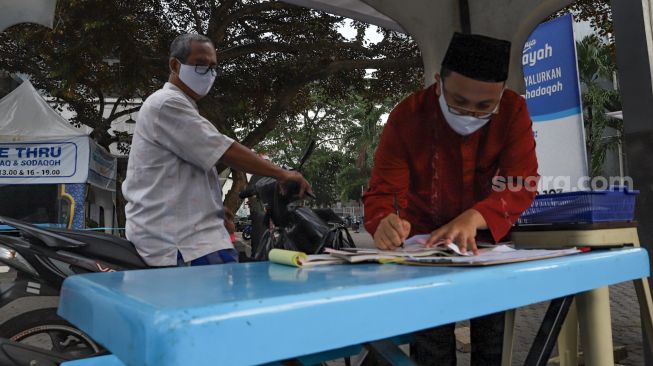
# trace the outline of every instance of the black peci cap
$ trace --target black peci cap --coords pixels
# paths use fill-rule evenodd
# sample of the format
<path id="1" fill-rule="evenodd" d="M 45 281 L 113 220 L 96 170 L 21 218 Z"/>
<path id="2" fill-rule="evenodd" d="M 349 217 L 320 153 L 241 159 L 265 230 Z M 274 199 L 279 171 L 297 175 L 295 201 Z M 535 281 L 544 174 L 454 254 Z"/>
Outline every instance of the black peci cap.
<path id="1" fill-rule="evenodd" d="M 451 71 L 459 73 L 465 76 L 476 80 L 490 82 L 502 82 L 507 80 L 510 60 L 510 53 L 511 43 L 507 41 L 480 35 L 470 34 L 463 34 L 456 32 L 453 36 L 441 66 Z"/>

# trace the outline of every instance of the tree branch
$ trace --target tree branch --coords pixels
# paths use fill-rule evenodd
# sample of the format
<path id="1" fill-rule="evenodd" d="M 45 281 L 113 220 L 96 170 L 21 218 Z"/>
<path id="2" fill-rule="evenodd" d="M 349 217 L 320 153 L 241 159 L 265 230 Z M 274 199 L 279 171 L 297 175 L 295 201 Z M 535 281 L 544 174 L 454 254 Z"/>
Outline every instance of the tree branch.
<path id="1" fill-rule="evenodd" d="M 187 0 L 182 0 L 183 3 L 188 7 L 192 14 L 195 22 L 195 29 L 198 34 L 203 34 L 203 30 L 201 18 L 199 15 L 196 5 L 191 1 Z"/>
<path id="2" fill-rule="evenodd" d="M 222 43 L 224 40 L 228 26 L 234 21 L 248 14 L 256 14 L 271 10 L 276 10 L 297 8 L 296 6 L 278 2 L 266 2 L 245 6 L 230 14 L 228 14 L 228 8 L 222 6 L 229 5 L 231 8 L 236 1 L 230 1 L 221 6 L 211 20 L 214 24 L 213 29 L 209 36 L 217 43 Z M 217 19 L 221 19 L 221 22 L 217 23 Z"/>
<path id="3" fill-rule="evenodd" d="M 302 80 L 288 86 L 280 93 L 275 104 L 271 107 L 266 119 L 261 122 L 257 127 L 246 136 L 242 143 L 244 145 L 251 148 L 261 142 L 269 132 L 271 132 L 278 124 L 278 120 L 282 113 L 304 86 L 311 82 L 328 76 L 341 71 L 368 68 L 404 69 L 407 67 L 418 67 L 422 65 L 422 60 L 419 56 L 414 58 L 357 60 L 341 60 L 330 63 L 326 68 L 322 68 L 314 73 L 306 76 Z"/>
<path id="4" fill-rule="evenodd" d="M 287 44 L 275 42 L 253 42 L 225 49 L 217 54 L 218 60 L 232 59 L 247 55 L 254 53 L 275 52 L 281 52 L 295 54 L 304 53 L 311 50 L 338 49 L 356 50 L 364 54 L 369 54 L 370 50 L 361 45 L 354 42 L 336 42 L 322 41 L 320 42 Z"/>
<path id="5" fill-rule="evenodd" d="M 235 139 L 237 137 L 232 125 L 228 122 L 226 117 L 219 108 L 215 107 L 221 105 L 218 99 L 211 95 L 208 95 L 199 102 L 200 114 L 210 121 L 220 132 L 230 137 Z"/>
<path id="6" fill-rule="evenodd" d="M 216 45 L 223 43 L 226 35 L 227 26 L 223 25 L 229 11 L 235 4 L 237 0 L 224 0 L 219 7 L 213 9 L 210 17 L 208 30 L 207 32 L 208 36 L 212 38 Z M 222 21 L 222 24 L 217 22 Z"/>
<path id="7" fill-rule="evenodd" d="M 99 109 L 98 114 L 100 118 L 100 122 L 102 120 L 104 112 L 105 104 L 104 94 L 103 94 L 101 90 L 96 88 L 92 88 L 95 93 L 97 94 L 99 101 Z"/>
<path id="8" fill-rule="evenodd" d="M 137 106 L 132 108 L 123 110 L 119 112 L 115 113 L 111 119 L 107 119 L 108 122 L 111 122 L 118 118 L 122 116 L 128 115 L 128 114 L 136 112 L 140 110 L 141 106 Z"/>
<path id="9" fill-rule="evenodd" d="M 287 107 L 306 84 L 313 80 L 311 79 L 305 79 L 303 80 L 292 84 L 287 87 L 279 94 L 275 103 L 270 109 L 265 119 L 252 131 L 243 139 L 242 144 L 248 147 L 252 148 L 263 140 L 267 134 L 273 130 L 277 125 L 280 117 Z"/>
<path id="10" fill-rule="evenodd" d="M 111 120 L 110 118 L 113 116 L 117 109 L 118 105 L 122 102 L 123 98 L 122 97 L 118 97 L 120 98 L 117 98 L 111 111 L 110 114 L 107 119 Z"/>

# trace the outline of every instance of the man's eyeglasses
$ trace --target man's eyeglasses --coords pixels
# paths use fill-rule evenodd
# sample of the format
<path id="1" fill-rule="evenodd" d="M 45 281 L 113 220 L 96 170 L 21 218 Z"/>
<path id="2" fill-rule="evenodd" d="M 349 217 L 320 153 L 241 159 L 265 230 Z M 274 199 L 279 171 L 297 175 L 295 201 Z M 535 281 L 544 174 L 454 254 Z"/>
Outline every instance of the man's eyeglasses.
<path id="1" fill-rule="evenodd" d="M 205 75 L 210 72 L 212 76 L 216 76 L 219 74 L 219 70 L 217 66 L 199 65 L 195 65 L 195 71 L 196 73 L 201 75 Z"/>
<path id="2" fill-rule="evenodd" d="M 485 119 L 490 119 L 495 115 L 499 113 L 499 108 L 501 97 L 500 97 L 498 102 L 492 111 L 477 111 L 471 110 L 457 106 L 451 105 L 445 99 L 449 112 L 455 115 L 462 116 L 471 116 L 476 118 Z M 442 88 L 442 92 L 445 91 L 443 83 Z"/>
<path id="3" fill-rule="evenodd" d="M 494 115 L 498 114 L 499 106 L 499 102 L 493 110 L 489 112 L 468 110 L 464 108 L 450 105 L 447 102 L 447 105 L 449 112 L 455 115 L 462 116 L 470 116 L 481 119 L 491 119 Z"/>

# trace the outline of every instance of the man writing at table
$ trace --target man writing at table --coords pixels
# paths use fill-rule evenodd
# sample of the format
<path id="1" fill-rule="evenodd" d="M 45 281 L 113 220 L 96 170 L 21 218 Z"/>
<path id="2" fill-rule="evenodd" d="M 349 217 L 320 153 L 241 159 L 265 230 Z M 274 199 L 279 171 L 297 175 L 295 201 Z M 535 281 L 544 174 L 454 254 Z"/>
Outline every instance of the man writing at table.
<path id="1" fill-rule="evenodd" d="M 530 118 L 523 98 L 505 87 L 508 72 L 510 42 L 482 36 L 455 33 L 433 85 L 411 95 L 397 105 L 391 113 L 381 136 L 369 185 L 364 197 L 366 229 L 374 236 L 374 243 L 379 249 L 396 250 L 408 236 L 430 233 L 429 245 L 443 240 L 456 243 L 462 252 L 471 251 L 477 254 L 476 239 L 480 229 L 489 231 L 489 240 L 499 241 L 506 235 L 521 213 L 528 208 L 534 199 L 537 176 L 537 162 Z M 500 365 L 505 314 L 501 313 L 471 320 L 472 365 Z M 454 328 L 452 324 L 419 333 L 411 351 L 420 365 L 456 365 Z M 396 196 L 401 216 L 397 216 L 394 204 Z"/>

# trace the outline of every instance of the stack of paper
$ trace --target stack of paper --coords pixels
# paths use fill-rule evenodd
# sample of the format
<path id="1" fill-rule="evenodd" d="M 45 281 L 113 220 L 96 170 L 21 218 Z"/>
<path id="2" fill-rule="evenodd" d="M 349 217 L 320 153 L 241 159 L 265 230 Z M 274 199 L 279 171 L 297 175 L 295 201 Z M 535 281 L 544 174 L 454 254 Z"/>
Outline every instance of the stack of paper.
<path id="1" fill-rule="evenodd" d="M 481 249 L 479 255 L 475 255 L 443 257 L 437 256 L 413 257 L 407 258 L 401 262 L 404 264 L 419 265 L 463 266 L 481 266 L 501 264 L 512 263 L 550 258 L 576 254 L 582 252 L 575 248 L 558 250 L 538 250 L 516 249 L 506 245 L 499 245 L 490 249 Z"/>
<path id="2" fill-rule="evenodd" d="M 575 248 L 558 250 L 543 250 L 515 249 L 511 246 L 503 244 L 479 249 L 479 254 L 475 255 L 470 251 L 462 254 L 456 244 L 441 242 L 432 247 L 426 247 L 424 238 L 428 236 L 411 237 L 404 243 L 404 247 L 393 251 L 363 248 L 325 249 L 326 254 L 318 255 L 307 255 L 303 253 L 277 249 L 273 249 L 269 255 L 270 261 L 298 267 L 305 267 L 326 264 L 359 263 L 363 262 L 396 263 L 411 265 L 438 266 L 481 266 L 521 262 L 570 255 L 581 252 Z"/>
<path id="3" fill-rule="evenodd" d="M 453 251 L 442 247 L 427 248 L 421 247 L 408 247 L 403 249 L 398 249 L 394 251 L 387 251 L 372 249 L 367 249 L 349 248 L 338 250 L 328 248 L 324 251 L 330 255 L 330 256 L 344 260 L 350 263 L 371 262 L 381 262 L 385 263 L 395 261 L 411 258 L 417 258 L 426 257 L 431 258 L 442 257 L 446 257 L 463 254 L 457 254 Z"/>

